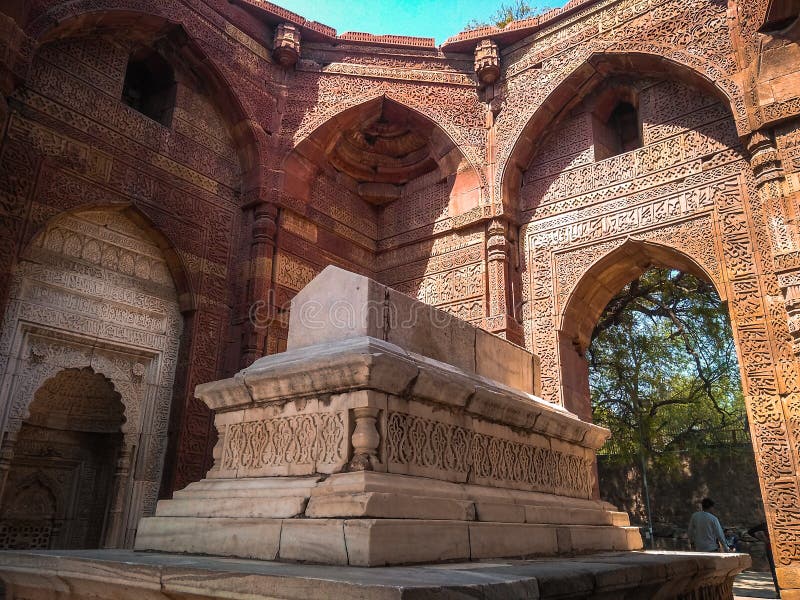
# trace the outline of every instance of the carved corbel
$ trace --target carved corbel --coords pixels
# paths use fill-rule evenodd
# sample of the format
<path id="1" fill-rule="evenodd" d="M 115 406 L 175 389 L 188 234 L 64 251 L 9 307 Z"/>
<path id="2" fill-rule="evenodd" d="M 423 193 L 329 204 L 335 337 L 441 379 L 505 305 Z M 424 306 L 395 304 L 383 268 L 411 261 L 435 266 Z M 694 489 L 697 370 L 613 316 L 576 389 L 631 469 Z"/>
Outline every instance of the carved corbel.
<path id="1" fill-rule="evenodd" d="M 500 78 L 500 62 L 498 45 L 492 39 L 483 39 L 477 45 L 474 52 L 474 66 L 475 72 L 482 87 L 495 83 Z"/>
<path id="2" fill-rule="evenodd" d="M 284 69 L 290 69 L 296 64 L 300 57 L 300 47 L 301 37 L 299 28 L 293 25 L 286 23 L 278 25 L 275 32 L 273 48 L 273 57 Z"/>
<path id="3" fill-rule="evenodd" d="M 784 179 L 785 175 L 779 154 L 773 137 L 770 131 L 766 130 L 757 130 L 751 134 L 748 140 L 747 147 L 750 154 L 750 160 L 757 184 L 760 187 L 770 182 Z"/>

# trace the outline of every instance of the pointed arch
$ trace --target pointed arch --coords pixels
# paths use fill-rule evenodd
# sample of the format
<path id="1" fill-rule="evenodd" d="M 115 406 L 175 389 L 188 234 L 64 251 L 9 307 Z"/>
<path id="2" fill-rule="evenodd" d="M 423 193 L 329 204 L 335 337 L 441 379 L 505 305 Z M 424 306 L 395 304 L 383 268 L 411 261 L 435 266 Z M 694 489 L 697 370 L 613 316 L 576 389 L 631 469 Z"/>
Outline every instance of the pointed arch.
<path id="1" fill-rule="evenodd" d="M 498 180 L 501 197 L 507 206 L 516 208 L 523 173 L 539 149 L 545 131 L 575 107 L 604 81 L 613 76 L 644 77 L 652 76 L 679 80 L 708 93 L 721 100 L 731 112 L 739 128 L 743 110 L 743 101 L 723 86 L 721 82 L 677 59 L 641 51 L 620 51 L 593 51 L 580 64 L 561 79 L 538 106 L 534 108 L 527 118 L 523 114 L 522 123 L 509 142 L 511 146 L 505 159 L 502 152 L 499 157 Z"/>
<path id="2" fill-rule="evenodd" d="M 708 270 L 691 256 L 679 250 L 657 243 L 627 238 L 622 245 L 603 256 L 588 268 L 582 275 L 556 320 L 556 328 L 563 335 L 582 353 L 589 347 L 592 332 L 609 301 L 626 285 L 651 268 L 666 268 L 680 270 L 712 283 L 723 301 L 725 297 L 724 287 L 712 275 Z"/>
<path id="3" fill-rule="evenodd" d="M 125 430 L 126 414 L 126 406 L 121 393 L 116 388 L 114 379 L 89 365 L 82 367 L 67 367 L 45 380 L 37 390 L 27 408 L 24 420 L 31 424 L 52 429 L 69 429 L 77 431 L 101 433 L 116 433 Z M 70 398 L 70 402 L 65 406 L 62 400 L 65 395 Z M 77 412 L 75 403 L 79 404 Z"/>
<path id="4" fill-rule="evenodd" d="M 481 197 L 485 190 L 482 174 L 471 157 L 466 153 L 462 142 L 432 115 L 390 93 L 379 91 L 347 100 L 314 117 L 313 121 L 298 129 L 292 150 L 284 157 L 282 166 L 285 175 L 284 190 L 295 199 L 306 200 L 310 192 L 309 187 L 315 175 L 326 162 L 333 146 L 342 133 L 356 127 L 361 123 L 378 117 L 385 106 L 393 106 L 408 113 L 416 126 L 422 130 L 431 156 L 443 174 L 455 173 L 461 161 L 465 161 L 470 166 L 469 175 L 458 174 L 463 179 L 471 178 L 475 183 L 462 185 L 461 188 L 477 189 Z"/>
<path id="5" fill-rule="evenodd" d="M 143 1 L 135 9 L 122 2 L 117 6 L 111 1 L 100 9 L 90 0 L 80 0 L 71 3 L 59 5 L 36 17 L 25 29 L 38 46 L 55 41 L 95 33 L 109 33 L 118 32 L 130 39 L 148 43 L 155 39 L 167 40 L 173 51 L 170 60 L 182 62 L 203 87 L 227 124 L 235 145 L 242 172 L 242 181 L 247 183 L 247 189 L 258 188 L 263 178 L 260 167 L 265 163 L 267 136 L 262 127 L 253 117 L 244 100 L 237 95 L 234 84 L 218 63 L 189 32 L 185 24 L 174 18 L 182 12 L 168 2 Z"/>
<path id="6" fill-rule="evenodd" d="M 710 271 L 693 257 L 679 250 L 662 244 L 628 238 L 621 245 L 602 256 L 583 272 L 555 321 L 561 386 L 559 392 L 564 406 L 585 420 L 591 420 L 591 409 L 588 364 L 584 355 L 591 341 L 592 333 L 608 303 L 623 287 L 651 268 L 675 269 L 690 273 L 713 284 L 721 299 L 725 300 L 724 285 L 714 277 Z"/>
<path id="7" fill-rule="evenodd" d="M 379 87 L 365 94 L 358 96 L 352 96 L 309 117 L 298 127 L 294 137 L 292 151 L 283 160 L 289 160 L 294 152 L 303 152 L 314 140 L 324 138 L 327 132 L 335 130 L 337 126 L 352 125 L 359 116 L 384 101 L 393 102 L 410 111 L 421 120 L 432 124 L 442 139 L 442 144 L 450 143 L 470 165 L 481 184 L 482 196 L 485 192 L 485 177 L 476 157 L 468 151 L 470 145 L 454 128 L 443 122 L 431 111 L 431 107 L 414 103 L 410 98 L 393 93 L 384 87 Z"/>
<path id="8" fill-rule="evenodd" d="M 140 229 L 159 249 L 163 255 L 176 291 L 178 303 L 181 311 L 193 310 L 197 307 L 196 291 L 188 274 L 188 268 L 183 257 L 177 250 L 176 244 L 156 223 L 148 212 L 148 207 L 126 201 L 107 203 L 85 203 L 71 208 L 43 222 L 31 225 L 25 235 L 23 247 L 19 255 L 23 260 L 30 248 L 37 243 L 44 234 L 56 227 L 61 219 L 88 211 L 109 211 L 129 220 Z M 52 238 L 60 235 L 58 231 L 52 231 Z M 53 239 L 48 239 L 46 243 L 53 243 Z"/>

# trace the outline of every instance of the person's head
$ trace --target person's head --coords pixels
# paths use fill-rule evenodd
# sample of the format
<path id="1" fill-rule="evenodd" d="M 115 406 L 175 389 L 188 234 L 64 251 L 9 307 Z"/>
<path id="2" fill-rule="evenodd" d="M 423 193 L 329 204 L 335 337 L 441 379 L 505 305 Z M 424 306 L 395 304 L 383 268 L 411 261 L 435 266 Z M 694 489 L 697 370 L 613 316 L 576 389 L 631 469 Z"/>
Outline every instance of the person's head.
<path id="1" fill-rule="evenodd" d="M 714 501 L 709 498 L 706 498 L 702 499 L 701 504 L 702 510 L 707 511 L 712 508 L 715 504 Z"/>

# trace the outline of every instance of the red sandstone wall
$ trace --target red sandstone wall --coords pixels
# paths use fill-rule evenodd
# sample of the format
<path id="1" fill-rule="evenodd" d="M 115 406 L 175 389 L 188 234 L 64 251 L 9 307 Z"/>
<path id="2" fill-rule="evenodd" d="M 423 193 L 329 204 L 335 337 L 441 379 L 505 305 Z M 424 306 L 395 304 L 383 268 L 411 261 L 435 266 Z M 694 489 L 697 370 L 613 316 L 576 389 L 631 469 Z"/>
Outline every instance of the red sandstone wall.
<path id="1" fill-rule="evenodd" d="M 178 82 L 171 128 L 167 128 L 119 102 L 128 56 L 128 42 L 122 37 L 87 36 L 49 43 L 37 51 L 26 85 L 11 100 L 14 107 L 0 161 L 5 187 L 16 190 L 19 213 L 25 216 L 20 243 L 23 247 L 49 218 L 72 208 L 123 202 L 134 204 L 151 224 L 174 244 L 175 253 L 171 261 L 183 308 L 199 309 L 187 317 L 176 380 L 171 445 L 183 457 L 178 471 L 172 474 L 177 485 L 197 477 L 208 465 L 208 440 L 212 426 L 207 410 L 189 398 L 195 384 L 218 376 L 219 340 L 226 337 L 230 300 L 228 284 L 233 259 L 232 244 L 238 233 L 239 212 L 235 206 L 241 171 L 229 127 L 190 73 L 177 69 Z"/>

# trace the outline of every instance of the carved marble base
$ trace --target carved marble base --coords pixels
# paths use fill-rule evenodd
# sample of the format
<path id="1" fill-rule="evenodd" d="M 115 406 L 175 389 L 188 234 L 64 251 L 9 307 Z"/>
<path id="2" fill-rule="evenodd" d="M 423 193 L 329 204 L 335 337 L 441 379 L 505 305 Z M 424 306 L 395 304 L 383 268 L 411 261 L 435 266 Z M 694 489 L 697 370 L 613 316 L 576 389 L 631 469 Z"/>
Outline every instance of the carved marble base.
<path id="1" fill-rule="evenodd" d="M 207 478 L 159 503 L 155 517 L 141 519 L 137 536 L 136 549 L 367 566 L 495 557 L 543 555 L 642 548 L 638 530 L 608 504 L 593 500 L 595 451 L 605 441 L 608 432 L 528 393 L 535 388 L 533 356 L 523 349 L 361 276 L 330 266 L 293 299 L 288 352 L 261 358 L 232 378 L 198 386 L 195 393 L 214 411 L 219 439 Z"/>

